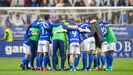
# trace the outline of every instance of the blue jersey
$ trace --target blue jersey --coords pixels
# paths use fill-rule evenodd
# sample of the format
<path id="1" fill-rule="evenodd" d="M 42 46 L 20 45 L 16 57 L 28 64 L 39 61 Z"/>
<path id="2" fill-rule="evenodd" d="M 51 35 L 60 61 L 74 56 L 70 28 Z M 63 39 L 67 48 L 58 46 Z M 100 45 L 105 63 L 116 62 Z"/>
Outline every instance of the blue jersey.
<path id="1" fill-rule="evenodd" d="M 23 44 L 30 45 L 29 37 L 28 33 L 30 28 L 31 28 L 31 26 L 27 26 L 29 27 L 27 28 L 26 33 L 24 37 L 24 41 Z"/>
<path id="2" fill-rule="evenodd" d="M 104 24 L 106 23 L 102 22 L 100 24 L 101 29 L 105 38 L 106 34 L 107 36 L 107 27 L 104 26 Z"/>
<path id="3" fill-rule="evenodd" d="M 68 30 L 68 42 L 71 43 L 80 43 L 80 33 L 78 29 L 74 29 L 70 28 L 66 30 Z"/>
<path id="4" fill-rule="evenodd" d="M 90 29 L 90 26 L 88 22 L 84 24 L 82 24 L 78 27 L 81 27 L 83 29 Z M 84 40 L 88 38 L 88 32 L 81 32 L 82 40 Z"/>
<path id="5" fill-rule="evenodd" d="M 106 26 L 105 28 L 104 24 L 106 23 L 102 22 L 101 21 L 100 26 L 104 36 L 104 40 L 106 41 L 107 30 L 108 30 Z"/>
<path id="6" fill-rule="evenodd" d="M 36 20 L 32 23 L 32 27 L 39 27 L 42 23 L 40 20 Z"/>
<path id="7" fill-rule="evenodd" d="M 41 25 L 40 26 L 40 40 L 43 40 L 50 41 L 51 33 L 51 25 L 52 23 L 48 21 L 43 21 Z"/>
<path id="8" fill-rule="evenodd" d="M 68 31 L 68 35 L 69 41 L 68 39 L 69 43 L 80 43 L 80 32 L 78 30 L 74 30 L 72 31 Z"/>

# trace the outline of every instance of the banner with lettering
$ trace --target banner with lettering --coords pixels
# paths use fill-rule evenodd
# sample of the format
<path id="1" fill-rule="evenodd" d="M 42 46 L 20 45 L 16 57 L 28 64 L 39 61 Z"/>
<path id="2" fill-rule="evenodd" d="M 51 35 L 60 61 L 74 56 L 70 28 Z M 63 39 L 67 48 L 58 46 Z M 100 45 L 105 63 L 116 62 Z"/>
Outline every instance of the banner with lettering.
<path id="1" fill-rule="evenodd" d="M 113 30 L 115 33 L 115 35 L 118 40 L 117 44 L 116 42 L 116 47 L 114 55 L 114 57 L 119 58 L 132 58 L 133 56 L 133 39 L 132 41 L 133 37 L 133 26 L 115 26 L 114 25 Z M 22 26 L 18 27 L 13 26 L 9 28 L 13 29 L 12 30 L 13 32 L 13 38 L 16 39 L 12 42 L 8 42 L 3 40 L 0 41 L 0 49 L 1 47 L 0 57 L 22 57 L 24 56 L 23 49 L 23 37 L 26 31 L 27 27 L 28 26 Z M 4 32 L 4 28 L 2 27 L 0 27 L 0 38 L 3 38 Z"/>

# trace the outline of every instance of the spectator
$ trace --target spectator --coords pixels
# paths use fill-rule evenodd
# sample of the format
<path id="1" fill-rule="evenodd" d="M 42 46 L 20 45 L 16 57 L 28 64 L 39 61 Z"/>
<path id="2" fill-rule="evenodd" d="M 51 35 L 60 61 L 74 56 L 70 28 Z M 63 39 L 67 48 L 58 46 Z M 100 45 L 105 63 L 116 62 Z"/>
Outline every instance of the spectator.
<path id="1" fill-rule="evenodd" d="M 128 15 L 126 11 L 122 11 L 120 15 L 119 22 L 119 23 L 123 25 L 127 25 L 128 23 Z"/>
<path id="2" fill-rule="evenodd" d="M 120 6 L 126 6 L 125 1 L 128 1 L 126 0 L 120 0 Z"/>
<path id="3" fill-rule="evenodd" d="M 57 3 L 59 3 L 59 0 L 53 0 L 53 6 L 56 6 Z"/>
<path id="4" fill-rule="evenodd" d="M 30 0 L 24 0 L 24 5 L 25 7 L 29 7 L 30 5 Z"/>
<path id="5" fill-rule="evenodd" d="M 120 5 L 120 0 L 110 0 L 111 6 L 120 6 L 121 4 Z"/>
<path id="6" fill-rule="evenodd" d="M 110 6 L 110 0 L 103 0 L 103 6 Z"/>
<path id="7" fill-rule="evenodd" d="M 103 6 L 104 5 L 104 1 L 102 0 L 96 0 L 96 5 L 99 6 Z"/>
<path id="8" fill-rule="evenodd" d="M 79 7 L 86 6 L 83 0 L 77 0 L 74 5 L 75 6 Z"/>
<path id="9" fill-rule="evenodd" d="M 19 7 L 24 6 L 24 0 L 12 0 L 11 5 L 11 7 L 15 7 L 18 6 Z"/>
<path id="10" fill-rule="evenodd" d="M 91 0 L 90 6 L 96 6 L 96 1 L 95 0 Z"/>
<path id="11" fill-rule="evenodd" d="M 128 20 L 129 18 L 129 24 L 133 24 L 133 11 L 127 11 L 129 12 L 128 16 L 129 14 Z"/>
<path id="12" fill-rule="evenodd" d="M 10 6 L 10 5 L 12 1 L 13 0 L 5 0 L 8 6 Z"/>
<path id="13" fill-rule="evenodd" d="M 67 0 L 64 1 L 64 2 L 66 6 L 72 6 L 70 2 Z"/>
<path id="14" fill-rule="evenodd" d="M 51 4 L 50 4 L 49 0 L 42 0 L 42 1 L 39 5 L 39 6 L 43 6 L 50 7 L 53 5 Z"/>
<path id="15" fill-rule="evenodd" d="M 30 25 L 31 23 L 31 15 L 29 14 L 27 15 L 26 16 L 26 25 Z"/>
<path id="16" fill-rule="evenodd" d="M 38 5 L 37 0 L 31 0 L 31 7 L 37 7 Z"/>
<path id="17" fill-rule="evenodd" d="M 133 0 L 130 0 L 130 2 L 129 6 L 133 6 Z"/>
<path id="18" fill-rule="evenodd" d="M 129 6 L 130 4 L 130 0 L 125 0 L 125 6 Z"/>
<path id="19" fill-rule="evenodd" d="M 23 16 L 22 18 L 18 12 L 13 20 L 13 25 L 17 26 L 21 26 L 24 25 L 24 21 Z"/>
<path id="20" fill-rule="evenodd" d="M 5 26 L 4 24 L 5 28 L 4 39 L 8 42 L 12 42 L 13 40 L 12 31 L 7 24 L 6 20 L 5 22 Z"/>
<path id="21" fill-rule="evenodd" d="M 7 4 L 6 0 L 0 0 L 0 7 L 7 7 L 8 6 L 8 2 Z"/>
<path id="22" fill-rule="evenodd" d="M 6 19 L 7 25 L 12 25 L 13 20 L 13 16 L 12 13 L 9 13 L 9 17 L 8 15 Z"/>
<path id="23" fill-rule="evenodd" d="M 37 0 L 37 5 L 40 6 L 41 6 L 41 5 L 43 1 L 44 0 Z"/>
<path id="24" fill-rule="evenodd" d="M 64 0 L 59 0 L 59 1 L 56 5 L 55 7 L 62 7 L 66 6 Z"/>
<path id="25" fill-rule="evenodd" d="M 90 6 L 91 2 L 91 0 L 86 0 L 85 2 L 87 6 Z"/>

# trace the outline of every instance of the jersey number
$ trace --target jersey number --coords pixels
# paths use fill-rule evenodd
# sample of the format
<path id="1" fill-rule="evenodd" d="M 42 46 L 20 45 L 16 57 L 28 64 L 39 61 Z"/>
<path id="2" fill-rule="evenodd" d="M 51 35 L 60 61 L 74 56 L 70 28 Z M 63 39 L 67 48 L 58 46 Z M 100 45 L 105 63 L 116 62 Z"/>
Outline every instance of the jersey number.
<path id="1" fill-rule="evenodd" d="M 41 31 L 42 35 L 44 35 L 48 33 L 43 26 L 42 28 L 41 26 L 42 33 Z"/>
<path id="2" fill-rule="evenodd" d="M 77 36 L 77 32 L 76 31 L 72 31 L 72 33 L 74 36 L 75 38 Z"/>

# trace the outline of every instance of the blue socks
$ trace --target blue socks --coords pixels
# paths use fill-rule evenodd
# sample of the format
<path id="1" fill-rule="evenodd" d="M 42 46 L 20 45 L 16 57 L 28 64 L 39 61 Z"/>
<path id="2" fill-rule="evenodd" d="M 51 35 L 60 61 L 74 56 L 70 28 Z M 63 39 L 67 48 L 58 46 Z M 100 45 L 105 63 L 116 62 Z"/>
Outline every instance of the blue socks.
<path id="1" fill-rule="evenodd" d="M 75 55 L 74 64 L 74 69 L 76 70 L 77 67 L 79 62 L 79 56 L 77 55 Z"/>
<path id="2" fill-rule="evenodd" d="M 21 64 L 25 65 L 26 59 L 26 58 L 25 56 L 22 60 Z"/>
<path id="3" fill-rule="evenodd" d="M 99 64 L 99 57 L 96 55 L 95 54 L 94 61 L 94 68 L 97 68 Z"/>
<path id="4" fill-rule="evenodd" d="M 39 55 L 39 67 L 42 68 L 43 56 L 41 55 Z"/>
<path id="5" fill-rule="evenodd" d="M 48 56 L 44 56 L 44 68 L 48 67 L 47 66 L 49 57 Z"/>
<path id="6" fill-rule="evenodd" d="M 93 54 L 91 52 L 89 55 L 89 65 L 88 69 L 92 69 L 92 65 L 93 59 Z"/>
<path id="7" fill-rule="evenodd" d="M 110 56 L 108 57 L 109 61 L 109 67 L 112 67 L 113 61 L 113 54 L 112 53 L 108 55 Z"/>
<path id="8" fill-rule="evenodd" d="M 21 62 L 25 67 L 27 70 L 29 62 L 29 57 L 25 56 L 22 60 L 22 62 Z"/>
<path id="9" fill-rule="evenodd" d="M 69 66 L 70 70 L 74 69 L 73 68 L 73 64 L 70 63 Z"/>
<path id="10" fill-rule="evenodd" d="M 106 58 L 107 68 L 111 67 L 112 69 L 113 59 L 113 55 L 114 54 L 110 53 L 106 55 Z"/>
<path id="11" fill-rule="evenodd" d="M 102 65 L 102 67 L 105 66 L 105 62 L 106 58 L 105 59 L 105 54 L 101 54 L 100 57 Z"/>
<path id="12" fill-rule="evenodd" d="M 86 69 L 87 65 L 87 53 L 83 53 L 83 58 L 82 59 L 83 65 L 83 69 Z"/>

